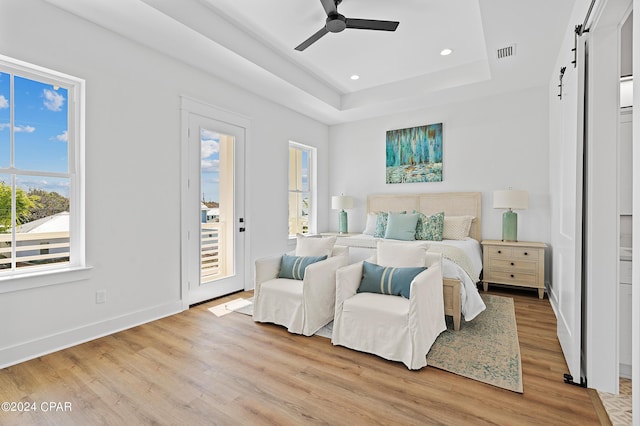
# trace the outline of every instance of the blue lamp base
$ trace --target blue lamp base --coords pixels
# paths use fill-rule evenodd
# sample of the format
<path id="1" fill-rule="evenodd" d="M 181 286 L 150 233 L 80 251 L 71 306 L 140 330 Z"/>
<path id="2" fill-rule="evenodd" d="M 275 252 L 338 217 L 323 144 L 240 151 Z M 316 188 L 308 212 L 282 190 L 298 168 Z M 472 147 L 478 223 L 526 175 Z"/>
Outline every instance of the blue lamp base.
<path id="1" fill-rule="evenodd" d="M 347 213 L 344 209 L 339 212 L 339 228 L 338 230 L 340 234 L 344 234 L 348 233 L 348 226 Z"/>
<path id="2" fill-rule="evenodd" d="M 503 213 L 502 228 L 502 241 L 517 242 L 517 214 L 510 210 Z"/>

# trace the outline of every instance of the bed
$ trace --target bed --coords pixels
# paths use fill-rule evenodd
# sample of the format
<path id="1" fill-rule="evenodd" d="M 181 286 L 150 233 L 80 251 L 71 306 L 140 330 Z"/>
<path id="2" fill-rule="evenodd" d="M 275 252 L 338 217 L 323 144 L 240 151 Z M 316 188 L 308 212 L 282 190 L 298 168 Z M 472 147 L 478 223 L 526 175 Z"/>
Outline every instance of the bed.
<path id="1" fill-rule="evenodd" d="M 454 330 L 459 330 L 463 315 L 466 322 L 471 320 L 486 308 L 476 286 L 482 267 L 480 242 L 481 238 L 481 192 L 449 192 L 443 193 L 391 194 L 368 195 L 367 200 L 367 213 L 384 212 L 411 212 L 415 210 L 428 215 L 444 212 L 445 216 L 474 216 L 467 238 L 463 240 L 423 241 L 406 241 L 407 244 L 425 242 L 429 244 L 429 250 L 444 253 L 443 264 L 443 290 L 445 313 L 453 318 Z M 362 234 L 351 235 L 338 237 L 337 244 L 350 247 L 350 263 L 366 259 L 372 255 L 380 238 Z M 465 265 L 464 268 L 445 254 L 452 247 L 463 250 L 467 254 L 472 266 Z M 474 269 L 476 273 L 468 273 L 469 269 Z"/>

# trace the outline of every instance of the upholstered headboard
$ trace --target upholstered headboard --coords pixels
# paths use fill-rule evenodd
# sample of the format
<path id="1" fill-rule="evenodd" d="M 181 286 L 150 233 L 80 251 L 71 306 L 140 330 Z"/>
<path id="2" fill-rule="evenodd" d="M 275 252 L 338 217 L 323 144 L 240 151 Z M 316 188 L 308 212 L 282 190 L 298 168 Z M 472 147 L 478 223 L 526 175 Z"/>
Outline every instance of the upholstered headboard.
<path id="1" fill-rule="evenodd" d="M 469 234 L 471 238 L 481 241 L 481 192 L 449 192 L 447 193 L 428 193 L 406 194 L 385 194 L 369 195 L 367 198 L 367 212 L 390 211 L 394 212 L 401 211 L 406 211 L 410 212 L 415 210 L 423 213 L 429 215 L 440 212 L 444 212 L 446 216 L 452 216 L 469 215 L 474 217 Z"/>

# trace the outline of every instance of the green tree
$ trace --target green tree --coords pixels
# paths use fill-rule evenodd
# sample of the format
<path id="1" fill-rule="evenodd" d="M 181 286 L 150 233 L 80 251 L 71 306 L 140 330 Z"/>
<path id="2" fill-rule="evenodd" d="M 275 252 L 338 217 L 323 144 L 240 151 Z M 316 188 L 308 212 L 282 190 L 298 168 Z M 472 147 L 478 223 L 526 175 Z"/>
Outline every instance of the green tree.
<path id="1" fill-rule="evenodd" d="M 0 232 L 4 233 L 8 232 L 12 225 L 11 220 L 11 186 L 7 185 L 3 182 L 0 182 Z M 35 207 L 34 203 L 23 190 L 17 188 L 16 193 L 16 225 L 28 222 L 31 209 Z"/>
<path id="2" fill-rule="evenodd" d="M 31 188 L 27 195 L 33 204 L 28 215 L 28 222 L 69 210 L 69 199 L 55 192 L 50 192 L 40 189 L 35 189 Z"/>

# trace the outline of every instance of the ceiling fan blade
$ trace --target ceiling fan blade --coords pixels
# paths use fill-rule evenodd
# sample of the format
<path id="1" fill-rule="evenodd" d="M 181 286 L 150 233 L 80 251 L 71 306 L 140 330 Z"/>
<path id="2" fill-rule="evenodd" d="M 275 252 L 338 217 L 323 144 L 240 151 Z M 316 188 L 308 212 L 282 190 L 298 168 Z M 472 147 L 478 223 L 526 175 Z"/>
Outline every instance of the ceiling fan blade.
<path id="1" fill-rule="evenodd" d="M 368 20 L 369 19 L 354 19 L 346 18 L 346 28 L 362 29 L 369 30 L 395 31 L 400 22 L 394 21 Z"/>
<path id="2" fill-rule="evenodd" d="M 337 14 L 337 4 L 336 6 L 335 0 L 320 0 L 325 11 L 327 15 L 328 16 L 333 14 Z"/>
<path id="3" fill-rule="evenodd" d="M 302 51 L 304 50 L 312 44 L 314 43 L 322 37 L 329 32 L 326 28 L 327 27 L 324 27 L 318 31 L 302 43 L 295 48 L 295 50 Z"/>

